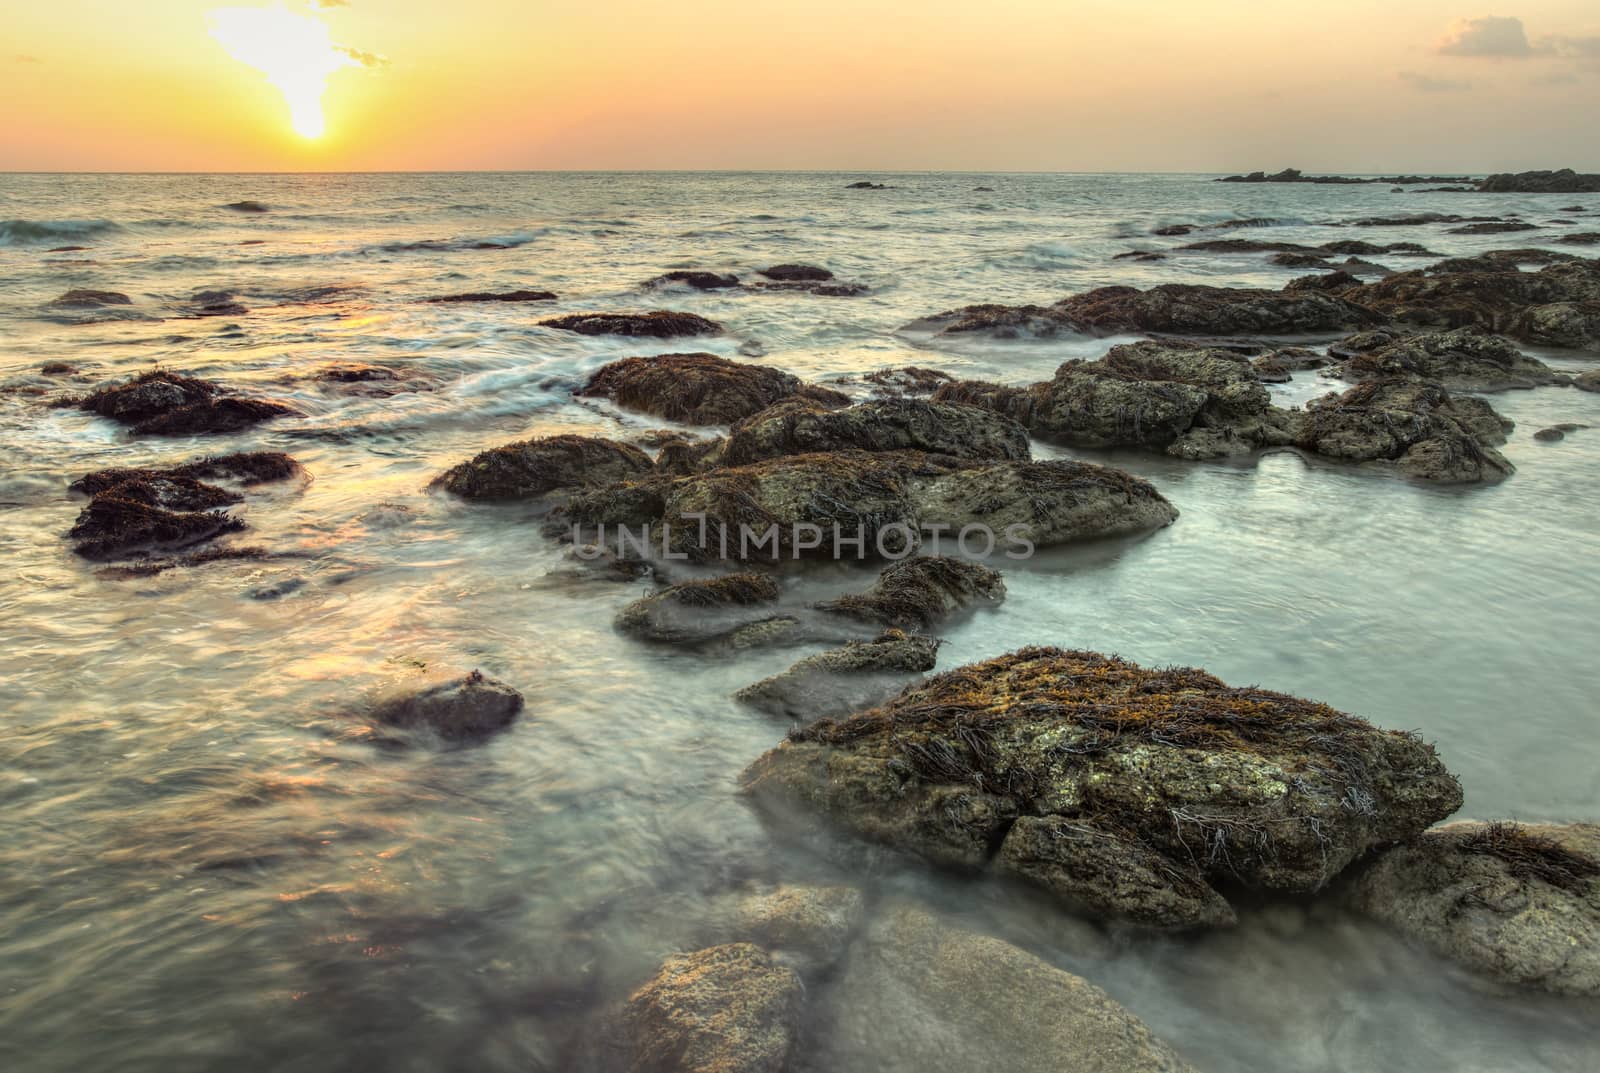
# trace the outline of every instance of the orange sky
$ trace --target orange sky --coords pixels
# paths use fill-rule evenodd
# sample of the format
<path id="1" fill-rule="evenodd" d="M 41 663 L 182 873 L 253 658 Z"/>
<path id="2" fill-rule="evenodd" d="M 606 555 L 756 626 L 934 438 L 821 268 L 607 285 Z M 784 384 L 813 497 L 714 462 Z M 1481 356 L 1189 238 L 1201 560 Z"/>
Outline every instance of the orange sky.
<path id="1" fill-rule="evenodd" d="M 1523 0 L 1493 21 L 1459 1 L 1063 0 L 800 0 L 786 4 L 746 0 L 350 0 L 313 12 L 304 0 L 49 0 L 8 6 L 0 35 L 0 168 L 15 170 L 381 170 L 682 168 L 1060 170 L 1485 170 L 1565 166 L 1600 171 L 1600 144 L 1591 134 L 1600 94 L 1600 12 L 1592 2 Z M 333 42 L 371 56 L 328 73 L 322 137 L 296 134 L 284 94 L 211 34 L 217 8 L 272 8 L 321 21 Z"/>

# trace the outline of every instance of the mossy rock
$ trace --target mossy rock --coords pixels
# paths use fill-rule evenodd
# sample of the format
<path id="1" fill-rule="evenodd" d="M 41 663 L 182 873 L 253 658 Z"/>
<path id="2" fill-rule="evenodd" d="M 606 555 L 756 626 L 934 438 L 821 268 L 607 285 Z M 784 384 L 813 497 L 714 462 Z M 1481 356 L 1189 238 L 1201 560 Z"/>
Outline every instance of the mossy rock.
<path id="1" fill-rule="evenodd" d="M 738 573 L 674 584 L 627 604 L 615 617 L 614 624 L 618 631 L 643 641 L 666 644 L 699 644 L 728 637 L 775 618 L 791 624 L 792 618 L 774 615 L 770 609 L 782 594 L 777 581 L 769 575 L 757 573 Z"/>
<path id="2" fill-rule="evenodd" d="M 888 451 L 911 450 L 975 459 L 1028 459 L 1030 452 L 1027 429 L 1007 416 L 974 407 L 901 398 L 874 401 L 832 410 L 807 397 L 783 401 L 739 422 L 731 431 L 722 459 L 725 465 L 740 465 L 780 456 L 844 450 Z"/>
<path id="3" fill-rule="evenodd" d="M 1409 334 L 1381 331 L 1362 333 L 1343 339 L 1330 350 L 1345 358 L 1323 374 L 1351 381 L 1390 377 L 1409 377 L 1437 382 L 1452 391 L 1494 391 L 1567 383 L 1567 378 L 1537 359 L 1523 354 L 1516 346 L 1505 339 L 1472 326 L 1443 332 Z"/>
<path id="4" fill-rule="evenodd" d="M 909 558 L 886 567 L 867 591 L 815 604 L 816 610 L 861 620 L 875 625 L 910 630 L 925 630 L 965 607 L 1000 604 L 1007 592 L 1000 573 L 980 564 L 953 557 L 932 555 Z"/>
<path id="5" fill-rule="evenodd" d="M 628 358 L 605 365 L 576 393 L 580 396 L 606 398 L 622 408 L 692 425 L 730 424 L 760 412 L 782 400 L 798 396 L 807 397 L 824 406 L 846 406 L 848 399 L 837 392 L 806 384 L 793 375 L 769 367 L 739 362 L 703 352 Z"/>
<path id="6" fill-rule="evenodd" d="M 1214 924 L 1232 919 L 1223 897 L 1233 889 L 1303 893 L 1317 891 L 1373 847 L 1413 837 L 1461 806 L 1461 788 L 1428 745 L 1405 733 L 1386 731 L 1322 704 L 1260 689 L 1230 687 L 1203 671 L 1183 668 L 1153 669 L 1090 652 L 1035 647 L 952 671 L 913 687 L 879 708 L 800 728 L 744 771 L 742 786 L 763 812 L 781 823 L 813 810 L 846 832 L 913 852 L 939 864 L 974 871 L 992 869 L 1038 884 L 1075 910 L 1167 929 Z"/>
<path id="7" fill-rule="evenodd" d="M 1514 467 L 1492 446 L 1503 443 L 1512 423 L 1500 417 L 1487 402 L 1473 397 L 1453 395 L 1439 384 L 1402 377 L 1386 377 L 1364 381 L 1345 392 L 1314 401 L 1294 423 L 1294 444 L 1311 452 L 1347 462 L 1388 464 L 1408 476 L 1444 483 L 1496 481 L 1514 472 Z"/>

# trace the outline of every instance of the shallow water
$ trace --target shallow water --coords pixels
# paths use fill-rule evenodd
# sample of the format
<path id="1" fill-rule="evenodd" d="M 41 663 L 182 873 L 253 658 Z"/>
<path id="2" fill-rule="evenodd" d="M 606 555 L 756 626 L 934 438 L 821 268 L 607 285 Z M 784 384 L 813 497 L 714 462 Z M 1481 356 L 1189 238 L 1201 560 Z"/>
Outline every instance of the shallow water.
<path id="1" fill-rule="evenodd" d="M 1166 262 L 1111 261 L 1113 253 L 1211 238 L 1151 238 L 1153 226 L 1267 216 L 1280 226 L 1214 234 L 1423 243 L 1442 254 L 1541 244 L 1593 222 L 1496 237 L 1331 226 L 1359 216 L 1427 211 L 1548 218 L 1584 198 L 1389 193 L 1387 187 L 1233 187 L 1184 176 L 904 175 L 887 191 L 845 191 L 850 175 L 4 176 L 0 186 L 0 531 L 9 564 L 0 588 L 0 803 L 0 1059 L 18 1069 L 561 1069 L 563 1040 L 588 1011 L 649 975 L 664 953 L 701 941 L 729 891 L 760 881 L 829 875 L 834 865 L 772 839 L 732 792 L 736 774 L 787 729 L 727 696 L 804 654 L 795 649 L 713 660 L 639 647 L 613 634 L 609 616 L 645 586 L 564 580 L 532 507 L 464 505 L 423 491 L 431 475 L 479 449 L 534 433 L 659 427 L 569 395 L 589 371 L 622 354 L 762 344 L 763 362 L 862 393 L 851 374 L 909 363 L 1023 383 L 1114 340 L 970 341 L 942 350 L 903 326 L 970 301 L 1049 301 L 1093 285 L 1185 281 L 1278 285 L 1297 274 L 1250 255 L 1175 254 Z M 1466 817 L 1568 820 L 1600 816 L 1600 744 L 1591 731 L 1600 396 L 1544 388 L 1492 397 L 1518 427 L 1505 451 L 1519 472 L 1495 488 L 1439 489 L 1276 452 L 1247 465 L 1191 464 L 1143 454 L 1094 454 L 1152 480 L 1183 512 L 1161 533 L 1005 562 L 1008 601 L 945 629 L 941 669 L 1039 642 L 1087 647 L 1305 695 L 1433 740 L 1466 787 Z M 1322 908 L 1265 906 L 1233 933 L 1176 941 L 1101 934 L 1027 895 L 884 864 L 852 881 L 929 900 L 1091 977 L 1207 1071 L 1590 1070 L 1600 1065 L 1591 1006 L 1499 993 L 1370 926 Z M 62 536 L 79 510 L 64 484 L 91 467 L 185 459 L 223 445 L 291 450 L 312 479 L 252 493 L 241 539 L 300 555 L 114 582 L 70 555 Z M 453 751 L 374 746 L 340 714 L 393 656 L 480 667 L 522 689 L 529 707 L 515 729 L 481 748 Z M 224 440 L 132 441 L 107 422 L 40 401 L 161 364 L 288 399 L 311 416 Z M 523 287 L 557 291 L 556 310 L 677 308 L 723 321 L 727 337 L 659 348 L 538 329 L 545 306 L 426 306 L 426 295 Z M 675 267 L 749 271 L 780 260 L 824 264 L 871 295 L 640 293 L 638 283 Z M 404 365 L 435 378 L 438 389 L 374 400 L 294 377 L 333 360 Z M 42 307 L 75 286 L 126 291 L 136 303 L 104 320 Z M 235 290 L 242 317 L 182 318 L 195 291 Z M 864 571 L 808 574 L 796 594 L 863 587 Z M 1560 420 L 1598 426 L 1547 446 L 1530 434 Z M 1331 386 L 1304 372 L 1278 393 L 1300 402 Z M 1544 352 L 1555 365 L 1585 369 L 1596 356 Z M 76 364 L 79 379 L 40 377 L 42 363 Z M 220 207 L 249 198 L 272 211 L 245 215 Z"/>

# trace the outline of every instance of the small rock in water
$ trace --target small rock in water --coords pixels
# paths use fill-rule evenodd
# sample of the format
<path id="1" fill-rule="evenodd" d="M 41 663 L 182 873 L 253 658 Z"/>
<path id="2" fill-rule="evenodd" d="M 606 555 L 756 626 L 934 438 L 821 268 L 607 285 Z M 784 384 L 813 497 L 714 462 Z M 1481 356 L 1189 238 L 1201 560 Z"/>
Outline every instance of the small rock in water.
<path id="1" fill-rule="evenodd" d="M 732 427 L 722 459 L 726 465 L 740 465 L 780 456 L 848 450 L 883 451 L 916 450 L 957 458 L 1022 460 L 1030 456 L 1027 432 L 1020 423 L 1006 416 L 975 407 L 904 398 L 888 398 L 832 410 L 807 397 L 790 398 L 742 420 Z"/>
<path id="2" fill-rule="evenodd" d="M 521 694 L 505 683 L 485 676 L 478 669 L 468 673 L 422 670 L 386 690 L 372 704 L 370 717 L 384 725 L 408 729 L 429 729 L 447 739 L 461 741 L 482 739 L 508 727 L 516 718 L 524 704 Z"/>
<path id="3" fill-rule="evenodd" d="M 951 375 L 940 370 L 914 366 L 906 366 L 901 368 L 881 369 L 863 374 L 861 378 L 864 382 L 874 385 L 881 394 L 892 396 L 920 396 L 931 395 L 941 386 L 954 380 Z"/>
<path id="4" fill-rule="evenodd" d="M 801 264 L 780 264 L 760 270 L 759 274 L 771 280 L 783 282 L 818 282 L 829 281 L 834 278 L 834 273 L 827 269 L 816 266 Z"/>
<path id="5" fill-rule="evenodd" d="M 643 313 L 597 313 L 575 314 L 547 319 L 539 322 L 541 326 L 593 336 L 602 335 L 665 338 L 700 335 L 719 335 L 723 333 L 722 325 L 692 313 L 661 311 Z"/>
<path id="6" fill-rule="evenodd" d="M 253 200 L 243 200 L 227 204 L 222 207 L 230 210 L 243 213 L 264 213 L 269 211 L 269 207 L 264 203 Z"/>
<path id="7" fill-rule="evenodd" d="M 50 302 L 50 306 L 62 308 L 77 308 L 90 309 L 113 305 L 132 305 L 132 299 L 127 295 L 119 292 L 88 289 L 74 289 L 68 291 Z"/>
<path id="8" fill-rule="evenodd" d="M 809 720 L 840 715 L 879 703 L 898 693 L 910 679 L 935 667 L 939 642 L 931 638 L 906 634 L 899 630 L 889 630 L 873 640 L 847 642 L 844 646 L 804 658 L 784 672 L 741 689 L 734 696 L 740 702 L 772 714 Z"/>
<path id="9" fill-rule="evenodd" d="M 886 185 L 863 180 L 851 183 L 847 185 L 847 189 L 859 189 L 876 190 L 889 189 Z"/>
<path id="10" fill-rule="evenodd" d="M 1565 434 L 1562 429 L 1554 427 L 1548 427 L 1537 431 L 1532 435 L 1535 440 L 1548 442 L 1559 441 L 1565 439 Z"/>
<path id="11" fill-rule="evenodd" d="M 1000 573 L 985 566 L 955 557 L 931 555 L 909 558 L 887 567 L 865 593 L 848 595 L 814 605 L 817 610 L 883 626 L 900 629 L 923 630 L 965 608 L 976 605 L 997 605 L 1005 599 L 1006 588 Z"/>
<path id="12" fill-rule="evenodd" d="M 673 585 L 628 604 L 615 617 L 615 626 L 620 632 L 647 642 L 670 644 L 698 644 L 724 638 L 775 617 L 768 607 L 778 601 L 781 590 L 776 580 L 769 575 L 756 573 L 736 573 L 708 579 L 689 581 Z"/>
<path id="13" fill-rule="evenodd" d="M 738 904 L 736 929 L 741 937 L 779 955 L 797 960 L 803 973 L 809 975 L 829 968 L 836 962 L 861 924 L 866 901 L 860 889 L 844 886 L 784 886 L 765 893 L 746 896 Z"/>
<path id="14" fill-rule="evenodd" d="M 434 304 L 469 303 L 512 303 L 554 301 L 558 295 L 548 291 L 527 289 L 502 292 L 469 292 L 428 297 L 423 301 Z"/>
<path id="15" fill-rule="evenodd" d="M 645 283 L 645 288 L 659 288 L 675 285 L 685 286 L 697 290 L 737 289 L 740 285 L 738 276 L 703 271 L 677 270 L 668 272 Z"/>
<path id="16" fill-rule="evenodd" d="M 431 485 L 468 499 L 501 500 L 537 497 L 559 490 L 624 481 L 643 475 L 653 469 L 652 459 L 636 446 L 598 438 L 574 435 L 561 435 L 508 444 L 485 451 L 436 478 Z"/>

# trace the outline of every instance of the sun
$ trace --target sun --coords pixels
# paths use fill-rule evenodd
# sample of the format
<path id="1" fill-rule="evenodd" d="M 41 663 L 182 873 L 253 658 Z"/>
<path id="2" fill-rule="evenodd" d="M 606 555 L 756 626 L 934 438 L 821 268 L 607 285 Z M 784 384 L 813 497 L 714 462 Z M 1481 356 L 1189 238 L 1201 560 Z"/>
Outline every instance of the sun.
<path id="1" fill-rule="evenodd" d="M 209 32 L 234 59 L 260 71 L 283 96 L 288 107 L 292 130 L 305 139 L 321 138 L 327 127 L 321 103 L 330 75 L 342 68 L 362 65 L 352 51 L 334 43 L 327 27 L 315 14 L 293 12 L 280 3 L 267 8 L 222 8 L 208 13 Z"/>

